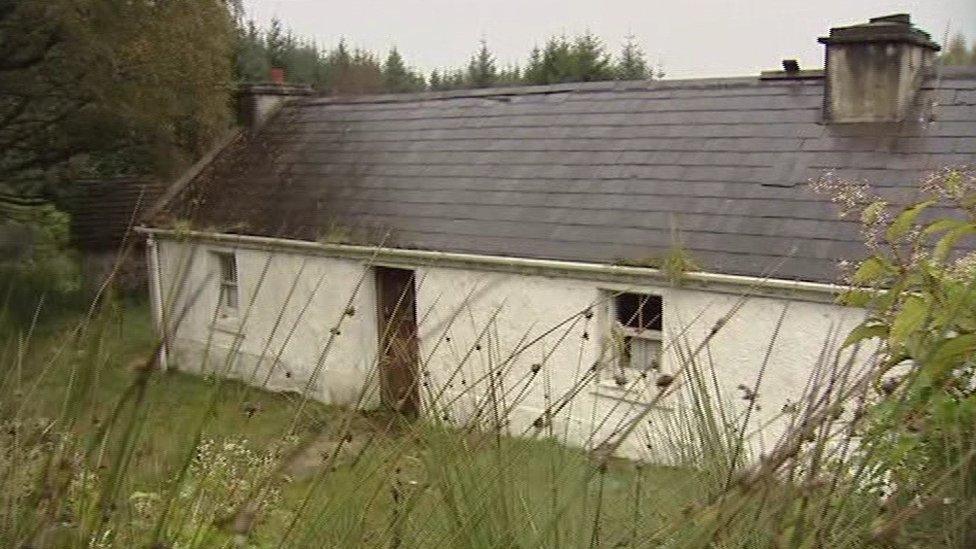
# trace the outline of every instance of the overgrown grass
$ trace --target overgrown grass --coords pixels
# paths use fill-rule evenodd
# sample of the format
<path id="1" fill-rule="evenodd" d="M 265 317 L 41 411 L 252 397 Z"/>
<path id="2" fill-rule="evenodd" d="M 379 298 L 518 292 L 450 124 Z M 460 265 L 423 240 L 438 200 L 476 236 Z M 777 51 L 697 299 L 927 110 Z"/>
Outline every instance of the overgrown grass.
<path id="1" fill-rule="evenodd" d="M 677 468 L 642 466 L 619 459 L 600 472 L 600 483 L 590 483 L 578 494 L 580 483 L 602 466 L 590 456 L 548 440 L 522 440 L 463 431 L 441 423 L 410 425 L 386 413 L 357 413 L 351 417 L 343 411 L 313 402 L 305 404 L 302 419 L 288 441 L 282 435 L 294 422 L 300 396 L 255 390 L 236 382 L 171 371 L 148 375 L 142 413 L 138 418 L 139 433 L 117 505 L 129 506 L 128 518 L 148 531 L 153 512 L 185 456 L 193 450 L 192 426 L 209 413 L 203 435 L 207 448 L 218 448 L 210 458 L 220 462 L 255 459 L 271 456 L 281 475 L 274 506 L 249 535 L 251 544 L 274 546 L 286 535 L 293 546 L 378 546 L 427 547 L 437 542 L 457 546 L 512 546 L 546 539 L 565 542 L 594 536 L 592 523 L 563 520 L 563 516 L 593 515 L 599 506 L 600 525 L 596 546 L 611 546 L 658 529 L 679 517 L 681 501 L 697 491 L 698 480 Z M 130 303 L 110 309 L 96 321 L 99 345 L 65 345 L 79 317 L 66 316 L 38 323 L 19 362 L 20 374 L 5 402 L 6 411 L 23 422 L 46 426 L 65 413 L 71 432 L 61 435 L 79 445 L 94 438 L 128 388 L 137 380 L 155 343 L 146 304 Z M 235 538 L 230 516 L 214 516 L 216 524 L 195 527 L 213 531 L 197 536 L 195 543 L 228 543 Z M 314 512 L 296 528 L 289 523 L 303 503 Z M 524 518 L 530 529 L 508 531 L 514 516 Z M 56 545 L 79 545 L 67 535 L 43 540 Z M 648 511 L 635 513 L 634 498 L 652 503 Z M 227 496 L 227 485 L 210 485 L 216 496 Z M 124 534 L 128 543 L 150 532 Z M 475 498 L 484 502 L 472 508 L 460 509 Z M 231 466 L 233 474 L 247 474 L 248 468 Z M 97 461 L 96 470 L 104 470 L 110 464 Z M 336 457 L 323 469 L 333 450 Z"/>
<path id="2" fill-rule="evenodd" d="M 105 304 L 90 321 L 82 314 L 7 330 L 3 373 L 4 461 L 0 463 L 0 481 L 5 486 L 0 534 L 6 546 L 69 547 L 113 546 L 399 547 L 849 547 L 890 544 L 888 538 L 933 541 L 931 530 L 907 528 L 924 512 L 903 503 L 888 509 L 871 488 L 870 444 L 854 452 L 855 425 L 840 408 L 868 394 L 871 371 L 841 357 L 828 343 L 791 429 L 777 447 L 761 461 L 748 458 L 739 431 L 722 420 L 725 404 L 711 388 L 712 371 L 698 357 L 709 341 L 676 344 L 681 381 L 661 385 L 653 401 L 666 398 L 681 402 L 657 441 L 677 466 L 653 466 L 611 457 L 617 439 L 608 439 L 589 452 L 568 448 L 548 439 L 507 437 L 487 412 L 475 424 L 457 425 L 434 416 L 412 422 L 390 413 L 365 413 L 323 406 L 300 395 L 267 393 L 226 379 L 159 371 L 153 362 L 157 346 L 144 304 Z"/>

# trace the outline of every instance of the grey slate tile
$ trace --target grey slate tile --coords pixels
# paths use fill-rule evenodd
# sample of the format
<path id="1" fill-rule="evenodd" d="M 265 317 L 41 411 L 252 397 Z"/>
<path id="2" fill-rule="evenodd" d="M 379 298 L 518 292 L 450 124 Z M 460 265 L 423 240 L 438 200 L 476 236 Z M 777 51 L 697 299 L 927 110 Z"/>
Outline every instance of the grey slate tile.
<path id="1" fill-rule="evenodd" d="M 368 98 L 318 99 L 289 106 L 233 158 L 215 165 L 215 179 L 195 181 L 184 200 L 169 205 L 174 218 L 192 213 L 200 225 L 218 227 L 244 220 L 255 234 L 311 239 L 336 219 L 362 229 L 363 239 L 376 230 L 394 232 L 397 245 L 416 248 L 610 263 L 663 253 L 671 244 L 673 225 L 677 224 L 692 255 L 709 270 L 760 276 L 775 268 L 777 277 L 831 282 L 837 275 L 836 260 L 864 255 L 856 223 L 839 219 L 829 199 L 811 193 L 805 183 L 831 168 L 840 176 L 871 181 L 882 195 L 899 204 L 911 201 L 923 174 L 942 165 L 976 161 L 976 78 L 946 75 L 939 88 L 926 92 L 941 103 L 929 124 L 827 126 L 821 122 L 822 82 L 732 79 L 679 83 L 607 83 L 510 90 L 502 102 L 491 91 Z"/>

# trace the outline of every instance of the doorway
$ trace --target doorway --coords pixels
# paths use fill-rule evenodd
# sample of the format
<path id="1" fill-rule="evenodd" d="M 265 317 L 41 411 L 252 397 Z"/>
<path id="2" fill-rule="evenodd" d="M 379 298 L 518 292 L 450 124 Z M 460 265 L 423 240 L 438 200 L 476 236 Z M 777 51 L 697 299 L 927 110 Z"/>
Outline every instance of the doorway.
<path id="1" fill-rule="evenodd" d="M 419 348 L 417 334 L 415 282 L 415 271 L 405 269 L 377 267 L 375 271 L 376 278 L 379 342 L 379 358 L 378 362 L 381 399 L 385 406 L 407 416 L 416 417 L 420 409 L 420 398 L 418 378 L 418 368 Z"/>

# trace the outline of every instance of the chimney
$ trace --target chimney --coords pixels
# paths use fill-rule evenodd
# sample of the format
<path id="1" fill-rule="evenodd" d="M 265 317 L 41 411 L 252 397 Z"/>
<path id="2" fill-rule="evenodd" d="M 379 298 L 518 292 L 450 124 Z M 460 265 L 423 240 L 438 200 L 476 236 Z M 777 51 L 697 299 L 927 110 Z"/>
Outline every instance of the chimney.
<path id="1" fill-rule="evenodd" d="M 932 41 L 929 34 L 914 27 L 907 13 L 871 18 L 867 24 L 831 28 L 829 36 L 818 38 L 826 46 L 824 116 L 825 121 L 835 123 L 902 122 L 910 112 L 923 80 L 932 66 L 939 46 Z"/>
<path id="2" fill-rule="evenodd" d="M 284 103 L 299 97 L 314 95 L 313 89 L 307 85 L 273 83 L 246 83 L 239 86 L 237 95 L 238 111 L 238 120 L 240 124 L 252 131 L 256 130 Z"/>

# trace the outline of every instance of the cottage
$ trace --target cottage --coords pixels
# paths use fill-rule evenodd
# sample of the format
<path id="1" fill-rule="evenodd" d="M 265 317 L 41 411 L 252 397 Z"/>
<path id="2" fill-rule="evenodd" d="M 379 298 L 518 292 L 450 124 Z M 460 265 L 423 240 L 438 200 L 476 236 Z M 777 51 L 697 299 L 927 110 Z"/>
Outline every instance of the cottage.
<path id="1" fill-rule="evenodd" d="M 857 323 L 864 312 L 835 305 L 839 262 L 865 255 L 856 222 L 838 219 L 829 198 L 813 193 L 806 183 L 828 171 L 874 183 L 894 202 L 910 202 L 919 178 L 933 169 L 972 161 L 976 152 L 976 72 L 935 68 L 936 45 L 902 14 L 829 31 L 824 72 L 784 63 L 785 70 L 744 78 L 594 83 L 361 97 L 316 97 L 300 87 L 258 86 L 245 90 L 246 126 L 170 188 L 146 227 L 154 305 L 169 366 L 229 374 L 272 389 L 302 391 L 327 402 L 366 407 L 382 405 L 462 422 L 480 414 L 502 418 L 514 435 L 542 430 L 584 447 L 598 444 L 634 416 L 717 326 L 721 328 L 696 358 L 715 367 L 718 386 L 742 405 L 738 386 L 751 387 L 764 370 L 752 427 L 773 424 L 816 366 L 822 347 Z M 655 420 L 674 412 L 664 400 L 621 449 L 629 455 L 643 455 Z"/>

